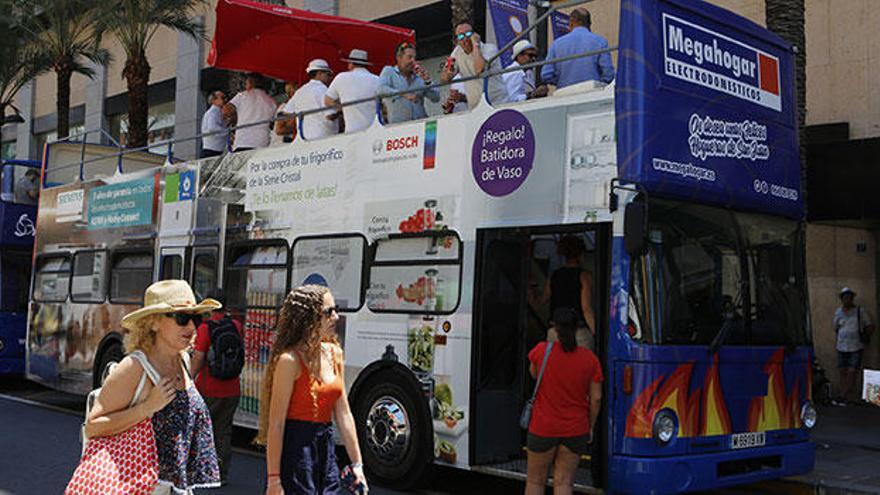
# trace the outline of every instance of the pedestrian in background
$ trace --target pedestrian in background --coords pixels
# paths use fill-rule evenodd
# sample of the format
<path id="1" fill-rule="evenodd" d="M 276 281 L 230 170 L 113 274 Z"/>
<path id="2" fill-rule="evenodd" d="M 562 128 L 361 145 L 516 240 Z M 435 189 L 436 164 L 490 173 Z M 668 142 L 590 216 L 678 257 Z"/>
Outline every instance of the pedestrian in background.
<path id="1" fill-rule="evenodd" d="M 378 94 L 380 82 L 379 77 L 372 73 L 367 68 L 371 65 L 366 51 L 358 49 L 352 49 L 348 58 L 342 60 L 348 63 L 348 71 L 341 73 L 335 77 L 328 87 L 324 97 L 325 106 L 336 107 L 344 103 L 374 97 Z M 347 105 L 342 108 L 345 132 L 354 132 L 365 129 L 371 125 L 376 115 L 376 101 L 368 101 L 354 105 Z"/>
<path id="2" fill-rule="evenodd" d="M 838 398 L 832 400 L 832 404 L 836 406 L 845 406 L 858 382 L 858 377 L 862 364 L 862 356 L 864 347 L 869 341 L 874 329 L 874 325 L 867 311 L 854 303 L 856 293 L 848 287 L 844 287 L 839 294 L 841 305 L 835 312 L 832 321 L 836 337 L 836 344 L 840 384 L 840 394 Z"/>
<path id="3" fill-rule="evenodd" d="M 553 466 L 554 493 L 571 493 L 575 475 L 581 456 L 590 454 L 594 428 L 600 411 L 603 375 L 600 363 L 593 352 L 578 345 L 576 341 L 576 328 L 580 315 L 571 307 L 561 307 L 552 313 L 553 323 L 559 340 L 558 344 L 542 342 L 535 346 L 529 353 L 530 372 L 533 378 L 537 377 L 544 362 L 543 376 L 536 393 L 527 436 L 527 474 L 526 495 L 541 495 L 545 493 L 549 468 Z"/>
<path id="4" fill-rule="evenodd" d="M 388 94 L 403 91 L 412 91 L 404 94 L 383 99 L 389 113 L 387 120 L 390 124 L 428 117 L 423 103 L 426 97 L 434 102 L 439 102 L 439 93 L 436 88 L 425 89 L 433 83 L 426 69 L 416 62 L 416 50 L 414 45 L 408 42 L 403 42 L 397 46 L 395 53 L 397 65 L 384 67 L 380 75 L 380 94 Z"/>
<path id="5" fill-rule="evenodd" d="M 203 397 L 211 416 L 214 440 L 218 456 L 222 486 L 227 484 L 231 454 L 231 440 L 234 415 L 238 405 L 240 396 L 240 374 L 244 364 L 244 344 L 241 332 L 241 324 L 222 309 L 217 309 L 197 328 L 192 360 L 191 372 L 197 388 Z M 209 298 L 222 302 L 226 300 L 221 289 L 215 289 L 209 294 Z"/>
<path id="6" fill-rule="evenodd" d="M 336 338 L 337 308 L 334 298 L 326 287 L 307 284 L 288 293 L 279 313 L 275 340 L 266 372 L 260 404 L 260 428 L 257 441 L 266 445 L 267 495 L 288 494 L 341 494 L 340 474 L 336 461 L 332 418 L 338 425 L 347 453 L 353 464 L 345 470 L 353 472 L 355 483 L 366 486 L 357 434 L 344 383 L 344 355 Z"/>
<path id="7" fill-rule="evenodd" d="M 202 138 L 203 143 L 200 158 L 204 158 L 218 156 L 222 154 L 226 148 L 227 139 L 226 126 L 223 119 L 222 108 L 226 102 L 225 94 L 221 91 L 213 91 L 208 99 L 209 107 L 202 118 L 201 131 L 203 134 L 216 133 L 216 134 L 207 135 Z"/>
<path id="8" fill-rule="evenodd" d="M 204 312 L 219 309 L 222 304 L 210 298 L 198 303 L 188 283 L 181 280 L 166 280 L 152 284 L 146 289 L 143 307 L 124 316 L 121 324 L 128 332 L 125 338 L 126 352 L 140 351 L 147 357 L 143 362 L 129 357 L 124 358 L 107 378 L 85 422 L 85 433 L 88 438 L 111 435 L 124 431 L 147 418 L 151 418 L 159 464 L 159 481 L 154 494 L 190 494 L 194 488 L 217 487 L 220 483 L 220 473 L 214 445 L 210 415 L 204 401 L 190 379 L 188 350 Z M 155 387 L 150 380 L 141 380 L 145 372 L 162 378 Z M 139 403 L 138 397 L 147 397 Z"/>

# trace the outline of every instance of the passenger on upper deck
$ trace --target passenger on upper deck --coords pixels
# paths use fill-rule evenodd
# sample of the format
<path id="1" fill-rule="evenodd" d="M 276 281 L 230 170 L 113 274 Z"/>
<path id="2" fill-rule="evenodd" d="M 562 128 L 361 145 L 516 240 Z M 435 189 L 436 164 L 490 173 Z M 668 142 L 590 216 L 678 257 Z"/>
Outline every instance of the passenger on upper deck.
<path id="1" fill-rule="evenodd" d="M 287 120 L 282 118 L 287 116 L 288 112 L 286 112 L 285 108 L 287 104 L 293 97 L 297 89 L 296 83 L 292 81 L 286 81 L 284 87 L 283 101 L 277 106 L 275 114 L 276 119 L 274 125 L 270 138 L 270 146 L 275 146 L 280 144 L 292 142 L 297 130 L 294 125 L 286 126 Z"/>
<path id="2" fill-rule="evenodd" d="M 25 173 L 26 174 L 16 182 L 14 196 L 16 204 L 37 204 L 39 197 L 39 186 L 38 182 L 39 174 L 37 170 L 30 167 Z"/>
<path id="3" fill-rule="evenodd" d="M 388 110 L 388 123 L 402 122 L 428 117 L 424 105 L 424 98 L 428 97 L 431 101 L 438 102 L 440 97 L 437 88 L 423 89 L 432 84 L 430 76 L 424 68 L 416 62 L 416 50 L 414 45 L 408 42 L 403 42 L 396 48 L 395 53 L 397 65 L 384 67 L 380 75 L 380 94 L 387 94 L 407 90 L 413 90 L 413 92 L 387 98 L 383 100 Z"/>
<path id="4" fill-rule="evenodd" d="M 202 150 L 199 158 L 206 158 L 221 155 L 225 149 L 227 141 L 227 133 L 218 133 L 226 130 L 226 126 L 224 122 L 221 109 L 226 102 L 225 94 L 221 91 L 213 91 L 208 99 L 210 107 L 202 117 L 201 132 L 204 134 L 219 132 L 202 138 Z"/>
<path id="5" fill-rule="evenodd" d="M 485 71 L 487 62 L 498 52 L 496 45 L 481 42 L 480 35 L 475 32 L 470 24 L 462 23 L 455 27 L 454 41 L 457 45 L 451 54 L 449 63 L 445 66 L 441 76 L 442 82 L 450 82 L 456 74 L 460 74 L 464 77 L 476 76 Z M 489 78 L 488 88 L 489 100 L 493 105 L 508 102 L 507 90 L 500 74 Z M 474 108 L 479 102 L 483 89 L 483 79 L 473 79 L 465 82 L 467 102 L 470 108 Z M 487 70 L 492 72 L 501 70 L 499 59 L 495 59 Z"/>
<path id="6" fill-rule="evenodd" d="M 616 77 L 610 54 L 604 53 L 557 63 L 549 63 L 543 66 L 541 73 L 541 77 L 544 82 L 561 88 L 589 80 L 598 80 L 605 83 L 610 83 Z M 608 47 L 608 42 L 602 37 L 591 32 L 591 14 L 586 8 L 578 8 L 571 13 L 569 22 L 570 32 L 554 41 L 547 54 L 547 60 L 600 50 Z"/>
<path id="7" fill-rule="evenodd" d="M 327 91 L 327 86 L 333 78 L 332 70 L 327 62 L 322 59 L 314 59 L 309 64 L 306 70 L 310 80 L 296 91 L 293 96 L 286 104 L 283 111 L 292 116 L 307 111 L 325 107 L 324 98 Z M 331 112 L 310 114 L 303 117 L 301 137 L 310 140 L 319 139 L 331 135 L 338 134 L 338 121 L 331 119 Z M 282 122 L 285 128 L 296 128 L 295 117 Z"/>
<path id="8" fill-rule="evenodd" d="M 324 97 L 325 106 L 337 106 L 348 101 L 353 101 L 376 96 L 379 89 L 380 81 L 379 77 L 369 71 L 366 67 L 372 65 L 369 61 L 367 51 L 359 49 L 352 49 L 348 58 L 342 60 L 348 62 L 348 71 L 339 74 L 331 83 Z M 376 102 L 369 101 L 362 103 L 343 107 L 343 112 L 346 132 L 355 132 L 367 128 L 373 121 L 376 109 Z"/>
<path id="9" fill-rule="evenodd" d="M 509 97 L 509 101 L 514 102 L 522 101 L 533 98 L 542 97 L 547 95 L 547 88 L 544 84 L 536 89 L 534 69 L 528 69 L 512 72 L 508 72 L 503 75 Z M 512 55 L 514 61 L 507 67 L 508 69 L 525 65 L 532 63 L 536 60 L 537 54 L 536 48 L 527 39 L 521 39 L 513 46 Z"/>
<path id="10" fill-rule="evenodd" d="M 261 76 L 252 73 L 248 75 L 245 81 L 245 90 L 237 94 L 229 103 L 235 110 L 237 117 L 237 125 L 242 126 L 259 122 L 266 122 L 273 118 L 276 107 L 275 101 L 262 89 L 258 87 Z M 269 146 L 270 131 L 271 125 L 261 124 L 237 129 L 235 134 L 234 151 L 242 151 Z"/>

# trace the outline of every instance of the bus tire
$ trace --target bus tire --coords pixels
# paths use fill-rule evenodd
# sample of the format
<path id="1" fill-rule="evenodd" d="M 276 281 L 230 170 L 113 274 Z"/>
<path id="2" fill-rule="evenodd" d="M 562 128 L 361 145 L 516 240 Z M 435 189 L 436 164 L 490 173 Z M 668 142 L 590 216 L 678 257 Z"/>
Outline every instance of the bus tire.
<path id="1" fill-rule="evenodd" d="M 404 490 L 415 487 L 427 476 L 433 461 L 433 425 L 427 402 L 413 383 L 416 379 L 402 375 L 407 371 L 392 368 L 377 373 L 368 379 L 356 400 L 354 416 L 365 467 L 369 478 L 383 485 L 396 489 Z"/>
<path id="2" fill-rule="evenodd" d="M 120 342 L 114 341 L 105 346 L 100 354 L 96 365 L 94 369 L 93 378 L 93 388 L 101 387 L 104 380 L 108 372 L 111 364 L 121 362 L 125 355 L 123 347 Z"/>

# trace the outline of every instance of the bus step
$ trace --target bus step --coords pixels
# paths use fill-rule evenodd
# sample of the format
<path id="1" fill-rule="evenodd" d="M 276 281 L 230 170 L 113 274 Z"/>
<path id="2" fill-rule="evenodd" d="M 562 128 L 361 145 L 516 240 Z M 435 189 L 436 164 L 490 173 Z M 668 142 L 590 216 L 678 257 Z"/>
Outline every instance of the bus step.
<path id="1" fill-rule="evenodd" d="M 517 459 L 501 463 L 481 465 L 472 467 L 474 471 L 501 477 L 525 481 L 527 478 L 527 463 L 526 459 Z M 575 474 L 574 491 L 578 493 L 603 494 L 603 491 L 593 486 L 592 477 L 589 467 L 580 466 Z M 548 480 L 548 486 L 552 486 L 553 482 L 552 475 Z"/>

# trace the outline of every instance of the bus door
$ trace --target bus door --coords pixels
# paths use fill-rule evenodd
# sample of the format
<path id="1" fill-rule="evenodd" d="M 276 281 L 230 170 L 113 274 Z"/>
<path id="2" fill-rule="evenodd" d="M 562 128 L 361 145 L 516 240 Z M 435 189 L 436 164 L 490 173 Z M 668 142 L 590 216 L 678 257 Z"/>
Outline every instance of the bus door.
<path id="1" fill-rule="evenodd" d="M 476 248 L 478 253 L 474 316 L 474 337 L 473 464 L 508 463 L 500 469 L 525 470 L 525 433 L 519 428 L 519 417 L 524 403 L 531 395 L 535 381 L 529 374 L 527 354 L 536 344 L 548 338 L 551 300 L 567 299 L 553 296 L 549 281 L 555 272 L 586 272 L 591 281 L 591 302 L 596 328 L 605 328 L 607 320 L 600 301 L 607 300 L 607 280 L 604 243 L 605 233 L 594 226 L 567 226 L 484 230 L 478 231 Z M 604 356 L 604 341 L 600 331 L 598 342 L 590 344 L 593 339 L 587 338 L 584 344 L 592 347 L 601 360 Z M 586 458 L 577 480 L 581 484 L 591 484 Z M 566 264 L 565 254 L 573 244 L 577 247 L 577 263 Z"/>
<path id="2" fill-rule="evenodd" d="M 218 287 L 221 279 L 220 268 L 221 270 L 219 246 L 214 245 L 206 246 L 194 246 L 191 251 L 192 253 L 192 260 L 188 274 L 188 279 L 193 290 L 200 298 L 207 297 L 211 290 Z"/>

